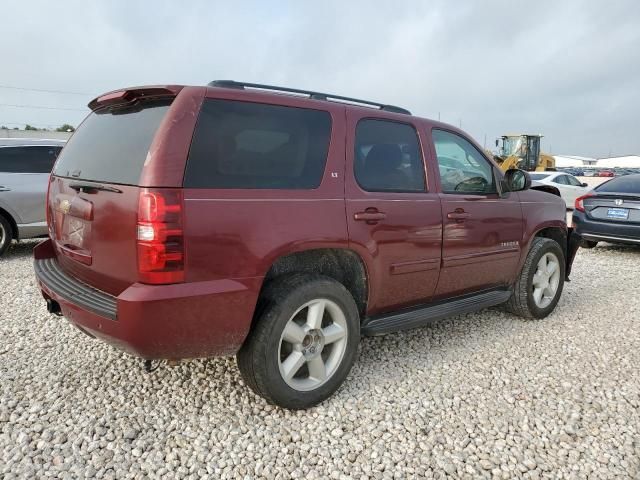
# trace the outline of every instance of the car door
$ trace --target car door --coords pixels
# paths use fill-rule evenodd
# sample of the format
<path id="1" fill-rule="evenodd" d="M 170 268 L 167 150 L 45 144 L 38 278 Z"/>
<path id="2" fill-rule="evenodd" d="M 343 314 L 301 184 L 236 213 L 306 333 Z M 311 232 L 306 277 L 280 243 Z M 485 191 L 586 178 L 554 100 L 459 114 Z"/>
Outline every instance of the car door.
<path id="1" fill-rule="evenodd" d="M 2 202 L 8 204 L 15 213 L 17 222 L 24 224 L 36 223 L 45 221 L 45 200 L 48 178 L 56 158 L 61 150 L 61 146 L 39 146 L 0 147 L 0 169 L 3 173 L 0 191 Z"/>
<path id="2" fill-rule="evenodd" d="M 458 132 L 434 128 L 432 132 L 433 154 L 438 163 L 441 204 L 444 226 L 443 231 L 442 266 L 434 300 L 510 284 L 515 277 L 521 252 L 522 226 L 522 214 L 518 193 L 506 193 L 501 197 L 498 193 L 497 181 L 501 175 L 496 168 L 471 141 Z M 450 168 L 453 163 L 457 168 Z"/>
<path id="3" fill-rule="evenodd" d="M 574 205 L 576 199 L 590 191 L 590 187 L 583 185 L 578 179 L 571 175 L 566 175 L 567 187 L 569 190 L 569 194 L 567 200 L 566 198 L 567 207 L 573 209 Z"/>
<path id="4" fill-rule="evenodd" d="M 346 205 L 350 247 L 359 253 L 365 261 L 369 279 L 369 295 L 368 312 L 373 314 L 430 301 L 437 285 L 441 259 L 442 220 L 439 196 L 433 190 L 431 182 L 427 182 L 423 152 L 424 142 L 411 118 L 401 122 L 392 117 L 369 118 L 367 113 L 356 110 L 347 112 L 348 132 L 347 142 Z"/>
<path id="5" fill-rule="evenodd" d="M 560 192 L 561 196 L 565 202 L 568 208 L 570 208 L 572 204 L 572 198 L 573 192 L 569 184 L 568 180 L 569 176 L 565 174 L 555 176 L 551 181 L 551 184 L 557 188 Z"/>

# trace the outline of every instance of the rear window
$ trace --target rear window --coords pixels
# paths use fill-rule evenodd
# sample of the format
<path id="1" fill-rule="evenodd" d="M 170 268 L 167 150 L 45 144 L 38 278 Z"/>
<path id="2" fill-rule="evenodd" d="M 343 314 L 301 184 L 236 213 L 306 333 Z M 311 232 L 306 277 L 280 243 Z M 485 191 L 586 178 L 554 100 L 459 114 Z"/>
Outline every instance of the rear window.
<path id="1" fill-rule="evenodd" d="M 628 175 L 630 176 L 625 176 L 614 178 L 602 184 L 595 188 L 596 191 L 601 192 L 624 193 L 640 194 L 640 175 Z"/>
<path id="2" fill-rule="evenodd" d="M 69 140 L 55 167 L 54 174 L 59 176 L 121 184 L 137 185 L 139 181 L 142 170 L 150 145 L 159 126 L 172 101 L 164 99 L 160 101 L 139 103 L 132 107 L 108 110 L 91 113 Z"/>
<path id="3" fill-rule="evenodd" d="M 330 115 L 323 111 L 226 100 L 205 100 L 198 121 L 190 150 L 183 186 L 190 188 L 244 189 L 312 189 L 318 187 L 322 179 L 328 151 L 331 127 Z"/>
<path id="4" fill-rule="evenodd" d="M 530 176 L 532 180 L 541 180 L 546 178 L 550 176 L 550 174 L 532 173 L 530 173 Z"/>
<path id="5" fill-rule="evenodd" d="M 19 147 L 0 147 L 0 172 L 13 173 L 50 173 L 56 159 L 62 147 L 60 146 L 23 146 Z"/>

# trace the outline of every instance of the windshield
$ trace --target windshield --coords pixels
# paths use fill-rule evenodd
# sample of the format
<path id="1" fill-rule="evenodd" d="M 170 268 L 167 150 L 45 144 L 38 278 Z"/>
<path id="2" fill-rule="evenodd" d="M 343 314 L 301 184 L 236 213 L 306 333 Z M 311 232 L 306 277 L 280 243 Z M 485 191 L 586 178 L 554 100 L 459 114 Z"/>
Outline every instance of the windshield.
<path id="1" fill-rule="evenodd" d="M 502 156 L 508 157 L 509 156 L 514 155 L 522 157 L 526 148 L 525 138 L 521 136 L 515 137 L 504 137 L 503 140 Z"/>
<path id="2" fill-rule="evenodd" d="M 530 176 L 532 180 L 541 180 L 546 178 L 550 176 L 550 174 L 536 173 L 530 173 Z"/>
<path id="3" fill-rule="evenodd" d="M 54 174 L 58 176 L 120 184 L 136 185 L 139 181 L 142 170 L 150 145 L 161 122 L 170 105 L 170 99 L 134 105 L 126 109 L 108 110 L 91 113 L 69 140 L 59 157 L 54 169 Z"/>

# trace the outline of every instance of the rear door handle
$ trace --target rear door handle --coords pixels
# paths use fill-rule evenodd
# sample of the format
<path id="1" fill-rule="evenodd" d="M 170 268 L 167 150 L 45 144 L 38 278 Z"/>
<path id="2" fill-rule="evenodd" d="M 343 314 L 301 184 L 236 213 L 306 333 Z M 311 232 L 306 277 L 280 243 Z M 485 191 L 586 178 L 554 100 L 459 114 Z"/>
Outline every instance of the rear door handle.
<path id="1" fill-rule="evenodd" d="M 386 218 L 386 213 L 380 212 L 374 208 L 370 208 L 362 212 L 358 212 L 354 214 L 354 219 L 357 221 L 365 221 L 370 224 L 375 223 Z"/>

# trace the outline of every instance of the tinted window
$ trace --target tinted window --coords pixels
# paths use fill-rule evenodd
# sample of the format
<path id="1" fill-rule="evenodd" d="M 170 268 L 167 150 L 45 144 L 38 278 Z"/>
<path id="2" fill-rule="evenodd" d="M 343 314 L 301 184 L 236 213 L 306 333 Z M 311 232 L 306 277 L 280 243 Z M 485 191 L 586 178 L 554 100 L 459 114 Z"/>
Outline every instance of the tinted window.
<path id="1" fill-rule="evenodd" d="M 436 151 L 443 193 L 464 193 L 487 194 L 496 193 L 492 166 L 472 144 L 462 137 L 454 133 L 433 129 L 433 139 Z"/>
<path id="2" fill-rule="evenodd" d="M 550 176 L 550 174 L 534 173 L 530 173 L 530 176 L 532 180 L 541 180 L 546 178 Z"/>
<path id="3" fill-rule="evenodd" d="M 189 155 L 184 183 L 185 187 L 200 188 L 293 189 L 312 189 L 318 187 L 322 179 L 328 151 L 331 127 L 331 118 L 327 112 L 314 110 L 226 100 L 206 100 L 200 113 Z"/>
<path id="4" fill-rule="evenodd" d="M 566 185 L 568 185 L 567 176 L 565 175 L 560 175 L 553 179 L 553 182 L 557 184 Z"/>
<path id="5" fill-rule="evenodd" d="M 55 168 L 55 175 L 120 184 L 137 184 L 151 143 L 160 124 L 169 107 L 170 101 L 164 100 L 160 102 L 144 102 L 128 108 L 91 113 L 69 140 Z"/>
<path id="6" fill-rule="evenodd" d="M 596 191 L 601 192 L 630 193 L 640 194 L 640 175 L 628 175 L 625 176 L 614 178 L 602 184 L 595 188 Z"/>
<path id="7" fill-rule="evenodd" d="M 25 146 L 21 147 L 0 147 L 0 172 L 19 173 L 50 173 L 54 163 L 62 147 L 58 146 Z"/>
<path id="8" fill-rule="evenodd" d="M 412 126 L 405 124 L 388 121 L 367 119 L 359 122 L 356 131 L 354 159 L 355 176 L 359 185 L 366 191 L 420 192 L 425 191 L 424 166 L 416 132 Z"/>

